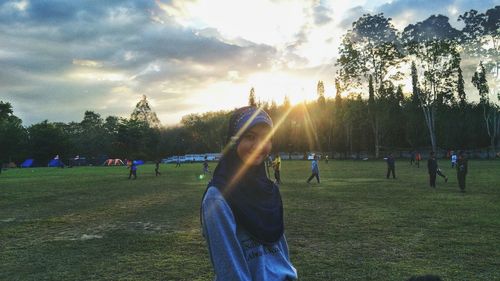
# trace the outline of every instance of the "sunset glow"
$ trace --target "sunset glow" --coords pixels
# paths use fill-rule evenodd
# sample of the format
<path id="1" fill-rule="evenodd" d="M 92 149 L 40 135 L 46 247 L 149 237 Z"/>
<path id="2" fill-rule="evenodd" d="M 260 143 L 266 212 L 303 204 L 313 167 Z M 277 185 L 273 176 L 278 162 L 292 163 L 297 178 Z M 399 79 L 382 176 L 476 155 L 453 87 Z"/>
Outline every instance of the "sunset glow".
<path id="1" fill-rule="evenodd" d="M 458 25 L 457 16 L 467 10 L 492 6 L 493 0 L 450 3 L 446 1 L 416 6 L 409 2 L 400 0 L 305 1 L 295 0 L 288 1 L 198 0 L 191 1 L 165 0 L 106 2 L 100 5 L 87 1 L 22 1 L 5 1 L 0 6 L 0 36 L 4 39 L 0 43 L 0 79 L 1 99 L 11 102 L 27 125 L 47 119 L 66 122 L 79 120 L 84 110 L 96 110 L 103 116 L 111 115 L 129 117 L 134 104 L 144 95 L 149 98 L 163 125 L 176 125 L 185 114 L 232 109 L 247 104 L 250 89 L 254 87 L 257 101 L 282 104 L 286 96 L 294 104 L 315 100 L 317 81 L 323 81 L 327 99 L 335 95 L 334 83 L 338 50 L 343 35 L 361 15 L 368 13 L 384 13 L 400 31 L 407 25 L 424 19 L 434 12 L 448 16 L 451 24 Z M 52 111 L 53 106 L 60 109 L 56 112 Z"/>

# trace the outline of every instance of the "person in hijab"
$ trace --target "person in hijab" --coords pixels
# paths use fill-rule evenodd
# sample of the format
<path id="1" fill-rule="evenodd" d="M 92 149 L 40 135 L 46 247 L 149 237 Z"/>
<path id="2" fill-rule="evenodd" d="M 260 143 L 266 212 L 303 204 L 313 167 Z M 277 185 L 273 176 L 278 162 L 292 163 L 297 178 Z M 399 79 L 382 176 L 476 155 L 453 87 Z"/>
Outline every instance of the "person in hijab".
<path id="1" fill-rule="evenodd" d="M 215 276 L 215 280 L 249 280 L 297 280 L 297 272 L 290 260 L 287 242 L 284 233 L 283 206 L 278 186 L 267 177 L 264 161 L 272 148 L 271 137 L 273 122 L 267 113 L 259 108 L 248 106 L 236 110 L 229 119 L 228 143 L 203 196 L 200 213 L 203 235 L 207 242 L 209 253 Z"/>

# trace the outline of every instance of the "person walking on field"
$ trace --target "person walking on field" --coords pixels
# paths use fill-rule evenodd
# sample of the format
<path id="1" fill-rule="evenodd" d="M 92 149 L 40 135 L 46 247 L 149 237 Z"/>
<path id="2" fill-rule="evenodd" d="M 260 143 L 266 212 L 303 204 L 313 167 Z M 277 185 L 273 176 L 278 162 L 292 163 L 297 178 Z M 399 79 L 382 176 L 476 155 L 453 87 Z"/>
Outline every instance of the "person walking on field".
<path id="1" fill-rule="evenodd" d="M 308 178 L 307 183 L 309 184 L 311 180 L 315 177 L 316 177 L 318 185 L 320 183 L 319 170 L 318 161 L 318 157 L 319 156 L 315 155 L 311 164 L 311 169 L 312 173 L 310 177 Z"/>
<path id="2" fill-rule="evenodd" d="M 388 157 L 386 158 L 387 166 L 387 173 L 386 177 L 388 180 L 391 173 L 394 180 L 396 178 L 395 173 L 395 160 L 392 154 L 393 153 L 389 153 Z"/>
<path id="3" fill-rule="evenodd" d="M 208 185 L 202 199 L 200 214 L 202 233 L 208 245 L 209 256 L 215 275 L 214 281 L 273 280 L 298 280 L 297 272 L 290 260 L 288 247 L 284 232 L 283 205 L 279 189 L 277 185 L 267 177 L 264 161 L 272 148 L 271 137 L 273 124 L 271 119 L 266 112 L 256 107 L 250 106 L 236 110 L 230 118 L 227 148 L 214 171 L 212 179 Z"/>
<path id="4" fill-rule="evenodd" d="M 463 151 L 460 151 L 456 167 L 457 171 L 457 177 L 459 185 L 460 191 L 464 193 L 465 192 L 466 182 L 466 177 L 468 170 L 468 162 Z"/>
<path id="5" fill-rule="evenodd" d="M 181 165 L 180 157 L 178 156 L 177 155 L 176 166 L 176 167 L 180 167 Z"/>
<path id="6" fill-rule="evenodd" d="M 436 175 L 438 175 L 444 178 L 446 183 L 448 181 L 448 177 L 445 176 L 439 168 L 438 165 L 434 152 L 430 152 L 430 158 L 428 159 L 427 168 L 428 166 L 429 180 L 430 186 L 434 188 L 436 187 Z"/>
<path id="7" fill-rule="evenodd" d="M 134 160 L 131 160 L 130 162 L 130 166 L 129 168 L 130 170 L 128 179 L 131 179 L 132 175 L 134 177 L 134 181 L 137 177 L 136 173 L 137 169 L 137 166 Z"/>
<path id="8" fill-rule="evenodd" d="M 203 174 L 207 174 L 211 172 L 209 172 L 208 157 L 206 156 L 204 157 L 203 168 Z"/>
<path id="9" fill-rule="evenodd" d="M 161 162 L 160 160 L 157 160 L 155 164 L 155 175 L 158 176 L 162 174 L 159 172 L 159 166 Z"/>
<path id="10" fill-rule="evenodd" d="M 274 171 L 274 176 L 277 184 L 281 184 L 280 172 L 281 168 L 281 159 L 279 153 L 276 153 L 274 160 L 272 164 Z"/>

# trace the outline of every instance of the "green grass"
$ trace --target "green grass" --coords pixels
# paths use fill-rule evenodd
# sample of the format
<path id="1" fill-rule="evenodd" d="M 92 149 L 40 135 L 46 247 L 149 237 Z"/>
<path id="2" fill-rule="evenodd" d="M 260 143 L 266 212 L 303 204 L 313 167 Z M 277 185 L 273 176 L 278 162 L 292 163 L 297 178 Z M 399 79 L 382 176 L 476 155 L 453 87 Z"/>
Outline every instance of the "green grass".
<path id="1" fill-rule="evenodd" d="M 383 161 L 333 161 L 320 163 L 322 183 L 308 187 L 305 181 L 309 174 L 309 161 L 283 161 L 281 190 L 285 207 L 285 222 L 291 257 L 301 280 L 406 280 L 412 275 L 430 273 L 438 274 L 445 280 L 500 280 L 500 161 L 470 161 L 466 195 L 459 193 L 456 175 L 447 162 L 439 163 L 451 180 L 446 184 L 438 176 L 438 188 L 434 190 L 428 187 L 426 167 L 416 168 L 401 160 L 396 163 L 397 180 L 385 179 L 385 165 Z M 213 275 L 205 242 L 200 234 L 199 204 L 208 179 L 198 179 L 202 164 L 188 164 L 176 169 L 173 165 L 161 167 L 163 175 L 155 178 L 153 165 L 139 166 L 138 180 L 127 180 L 128 170 L 122 167 L 108 167 L 11 169 L 0 174 L 0 280 L 211 280 Z"/>

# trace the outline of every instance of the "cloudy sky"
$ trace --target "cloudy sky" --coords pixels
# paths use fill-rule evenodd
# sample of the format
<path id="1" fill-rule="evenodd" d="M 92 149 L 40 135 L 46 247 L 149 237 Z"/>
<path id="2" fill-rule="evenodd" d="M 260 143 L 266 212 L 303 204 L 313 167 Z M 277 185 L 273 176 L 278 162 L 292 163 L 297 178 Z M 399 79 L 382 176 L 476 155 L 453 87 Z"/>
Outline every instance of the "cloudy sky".
<path id="1" fill-rule="evenodd" d="M 385 13 L 401 31 L 408 24 L 424 20 L 432 14 L 442 14 L 448 16 L 452 25 L 462 28 L 456 21 L 458 15 L 475 8 L 481 12 L 500 4 L 500 0 L 308 0 L 116 0 L 95 1 L 43 0 L 0 1 L 0 100 L 12 103 L 16 114 L 27 125 L 45 120 L 66 122 L 81 121 L 85 110 L 92 110 L 104 116 L 113 115 L 128 117 L 142 94 L 147 96 L 164 125 L 177 124 L 182 116 L 191 113 L 228 109 L 246 105 L 250 88 L 254 86 L 258 100 L 282 103 L 285 94 L 295 103 L 315 98 L 317 80 L 324 80 L 327 96 L 333 96 L 334 65 L 341 36 L 359 16 L 365 13 Z"/>

